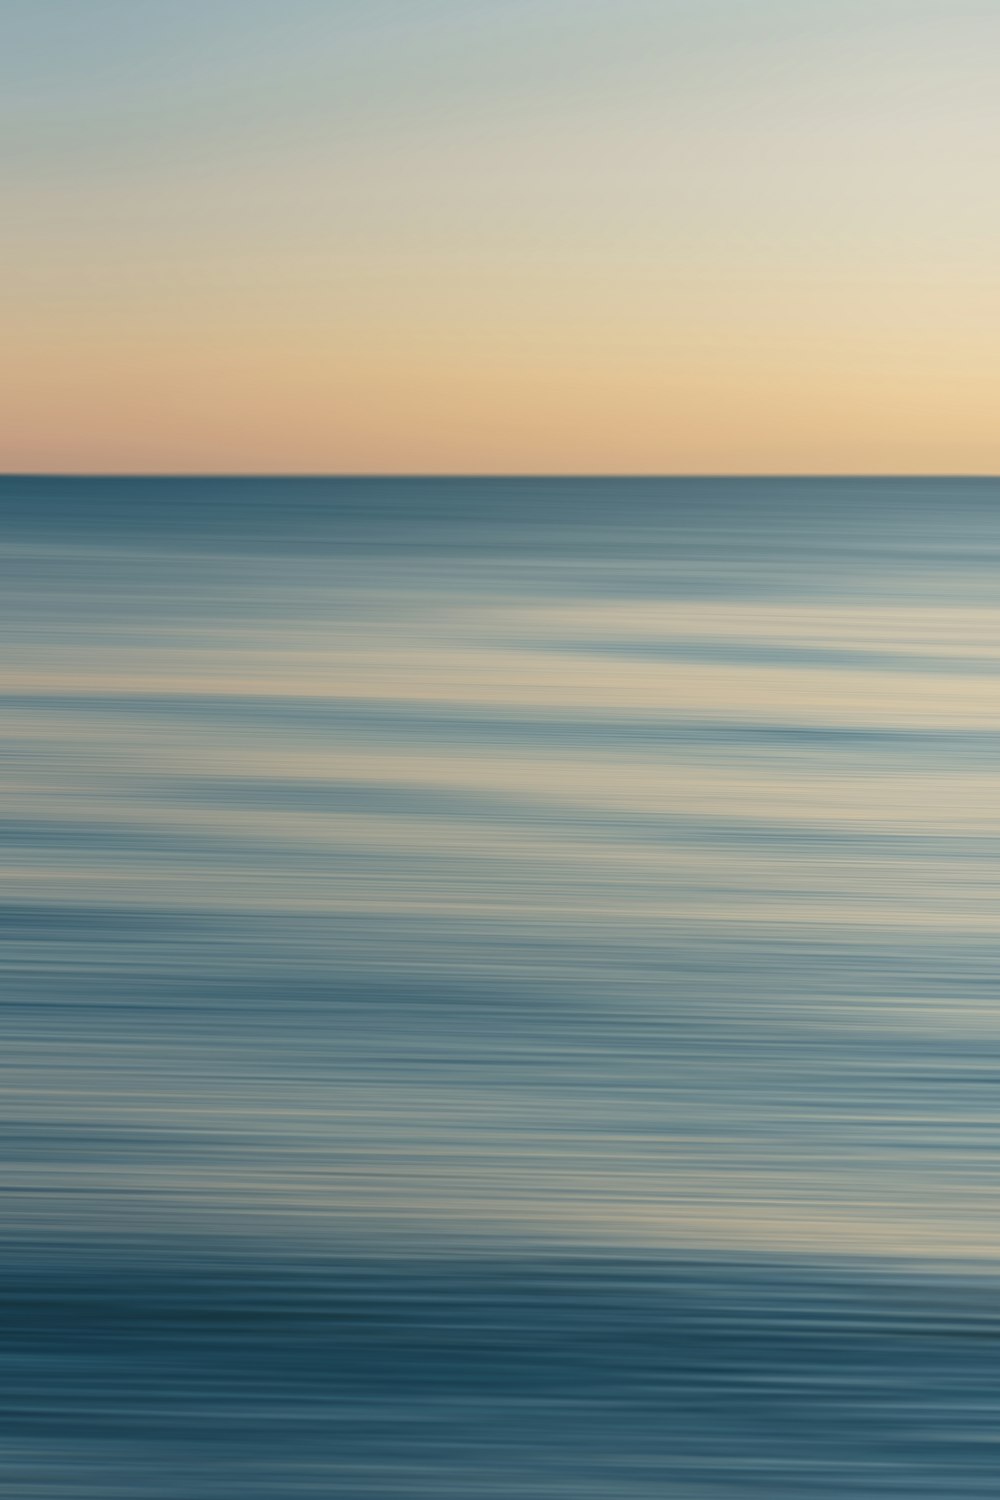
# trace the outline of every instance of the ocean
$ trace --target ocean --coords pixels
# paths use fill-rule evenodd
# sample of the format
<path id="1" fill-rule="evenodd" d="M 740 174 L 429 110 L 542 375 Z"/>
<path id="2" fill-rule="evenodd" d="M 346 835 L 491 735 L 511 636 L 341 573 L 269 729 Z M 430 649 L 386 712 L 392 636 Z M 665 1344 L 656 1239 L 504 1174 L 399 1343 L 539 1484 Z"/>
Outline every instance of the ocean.
<path id="1" fill-rule="evenodd" d="M 1000 693 L 1000 482 L 971 480 L 87 479 L 0 479 L 2 836 L 0 1495 L 23 1500 L 866 1500 L 994 1496 L 1000 1486 Z"/>

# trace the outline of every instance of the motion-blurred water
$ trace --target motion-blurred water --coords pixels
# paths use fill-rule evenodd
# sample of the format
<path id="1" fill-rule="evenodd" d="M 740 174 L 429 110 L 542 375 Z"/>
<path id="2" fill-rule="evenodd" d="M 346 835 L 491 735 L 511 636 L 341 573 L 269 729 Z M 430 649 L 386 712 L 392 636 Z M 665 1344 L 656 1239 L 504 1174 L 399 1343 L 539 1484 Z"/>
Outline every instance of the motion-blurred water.
<path id="1" fill-rule="evenodd" d="M 971 481 L 6 481 L 0 483 L 3 751 L 3 1415 L 4 1495 L 52 1500 L 480 1500 L 737 1500 L 742 1497 L 994 1496 L 999 1486 L 1000 826 L 1000 484 Z"/>

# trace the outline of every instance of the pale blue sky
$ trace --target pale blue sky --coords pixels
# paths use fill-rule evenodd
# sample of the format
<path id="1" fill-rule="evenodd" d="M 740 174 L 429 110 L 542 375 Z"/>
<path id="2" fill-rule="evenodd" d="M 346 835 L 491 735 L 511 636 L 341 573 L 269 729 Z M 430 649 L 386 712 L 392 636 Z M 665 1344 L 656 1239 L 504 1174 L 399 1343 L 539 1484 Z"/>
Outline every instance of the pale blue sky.
<path id="1" fill-rule="evenodd" d="M 1000 462 L 993 415 L 1000 364 L 1000 209 L 995 186 L 1000 134 L 1000 5 L 978 0 L 174 0 L 0 0 L 0 124 L 8 221 L 4 289 L 9 337 L 0 375 L 13 423 L 0 448 L 2 467 L 652 470 L 869 469 L 994 470 Z"/>

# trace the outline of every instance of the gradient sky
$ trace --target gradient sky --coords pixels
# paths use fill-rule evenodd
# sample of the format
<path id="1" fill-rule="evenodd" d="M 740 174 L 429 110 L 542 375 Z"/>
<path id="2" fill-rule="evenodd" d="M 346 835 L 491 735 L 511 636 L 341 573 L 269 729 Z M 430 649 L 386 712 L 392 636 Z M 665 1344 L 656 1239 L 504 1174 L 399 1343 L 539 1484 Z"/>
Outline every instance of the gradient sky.
<path id="1" fill-rule="evenodd" d="M 0 0 L 0 121 L 5 212 L 0 470 L 49 472 L 1000 472 L 1000 4 L 995 0 Z"/>

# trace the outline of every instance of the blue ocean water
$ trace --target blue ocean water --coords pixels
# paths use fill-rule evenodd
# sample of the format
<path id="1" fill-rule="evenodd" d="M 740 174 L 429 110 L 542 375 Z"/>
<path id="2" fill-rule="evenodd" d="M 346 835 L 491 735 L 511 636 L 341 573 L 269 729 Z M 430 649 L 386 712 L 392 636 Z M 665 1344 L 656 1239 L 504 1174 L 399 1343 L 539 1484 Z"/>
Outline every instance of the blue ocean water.
<path id="1" fill-rule="evenodd" d="M 0 481 L 2 784 L 3 1343 L 0 1347 L 0 1494 L 49 1500 L 542 1500 L 994 1496 L 999 1461 L 1000 873 L 1000 483 L 965 480 L 9 480 Z"/>

